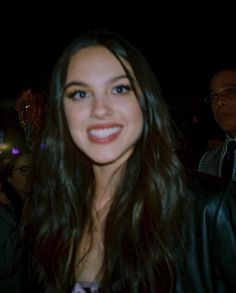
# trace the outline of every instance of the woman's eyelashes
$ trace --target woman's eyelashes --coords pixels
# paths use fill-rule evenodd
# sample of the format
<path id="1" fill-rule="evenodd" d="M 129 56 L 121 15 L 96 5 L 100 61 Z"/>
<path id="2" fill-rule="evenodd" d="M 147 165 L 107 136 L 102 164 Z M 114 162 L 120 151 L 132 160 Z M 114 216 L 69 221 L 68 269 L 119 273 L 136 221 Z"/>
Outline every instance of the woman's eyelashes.
<path id="1" fill-rule="evenodd" d="M 90 91 L 77 89 L 70 92 L 68 92 L 64 95 L 67 97 L 74 100 L 80 100 L 91 97 L 92 96 L 96 94 Z M 132 90 L 130 85 L 127 85 L 121 84 L 113 87 L 111 89 L 108 93 L 110 92 L 111 95 L 116 95 L 114 96 L 121 95 L 125 95 L 129 93 Z"/>
<path id="2" fill-rule="evenodd" d="M 131 87 L 130 85 L 126 85 L 120 84 L 122 85 L 118 85 L 114 87 L 113 86 L 112 93 L 115 94 L 122 95 L 127 93 L 131 91 Z"/>
<path id="3" fill-rule="evenodd" d="M 83 90 L 74 90 L 74 91 L 67 93 L 66 92 L 66 97 L 70 98 L 74 100 L 80 100 L 85 98 L 89 96 L 88 92 Z"/>

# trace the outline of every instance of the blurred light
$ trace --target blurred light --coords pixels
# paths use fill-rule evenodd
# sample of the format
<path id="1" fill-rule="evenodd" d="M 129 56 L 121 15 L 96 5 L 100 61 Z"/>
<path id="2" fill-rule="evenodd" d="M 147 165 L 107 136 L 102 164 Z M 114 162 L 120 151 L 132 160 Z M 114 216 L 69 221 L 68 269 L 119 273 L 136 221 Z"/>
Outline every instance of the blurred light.
<path id="1" fill-rule="evenodd" d="M 43 150 L 46 148 L 46 145 L 42 143 L 40 145 L 40 149 Z"/>
<path id="2" fill-rule="evenodd" d="M 0 149 L 1 151 L 5 151 L 9 149 L 10 148 L 9 144 L 3 143 L 1 144 L 0 145 Z"/>
<path id="3" fill-rule="evenodd" d="M 13 147 L 11 150 L 11 154 L 14 155 L 20 154 L 20 150 L 16 147 Z"/>

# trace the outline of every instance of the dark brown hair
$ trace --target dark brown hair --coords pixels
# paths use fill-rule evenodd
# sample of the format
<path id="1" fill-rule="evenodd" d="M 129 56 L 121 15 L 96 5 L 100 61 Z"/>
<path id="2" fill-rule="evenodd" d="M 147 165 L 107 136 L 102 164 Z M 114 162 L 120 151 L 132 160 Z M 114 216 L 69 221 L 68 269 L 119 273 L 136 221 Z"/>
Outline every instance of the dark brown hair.
<path id="1" fill-rule="evenodd" d="M 68 289 L 75 264 L 75 254 L 85 226 L 91 219 L 91 204 L 93 199 L 95 187 L 95 181 L 90 162 L 73 143 L 66 124 L 62 104 L 66 74 L 71 56 L 83 48 L 94 46 L 105 46 L 121 63 L 128 76 L 136 94 L 144 119 L 143 133 L 136 145 L 134 152 L 128 160 L 106 220 L 104 240 L 104 255 L 101 284 L 102 292 L 169 292 L 174 282 L 174 275 L 173 264 L 175 257 L 173 248 L 178 237 L 181 220 L 181 209 L 183 194 L 182 166 L 175 152 L 176 144 L 172 123 L 157 80 L 149 65 L 139 51 L 121 37 L 109 32 L 102 32 L 88 33 L 75 40 L 67 47 L 55 67 L 51 85 L 51 92 L 48 103 L 47 120 L 43 135 L 42 144 L 46 147 L 39 151 L 37 167 L 38 177 L 34 186 L 32 239 L 33 251 L 35 259 L 47 277 L 48 282 L 60 292 Z M 138 84 L 139 90 L 135 86 L 129 73 L 121 59 L 127 60 L 132 69 Z"/>

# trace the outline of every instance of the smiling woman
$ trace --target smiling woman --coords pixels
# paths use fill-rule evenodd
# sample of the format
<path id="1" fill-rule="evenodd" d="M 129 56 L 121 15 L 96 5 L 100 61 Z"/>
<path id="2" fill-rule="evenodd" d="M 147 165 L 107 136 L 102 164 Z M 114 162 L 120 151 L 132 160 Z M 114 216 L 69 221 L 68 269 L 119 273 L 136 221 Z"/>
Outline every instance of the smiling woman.
<path id="1" fill-rule="evenodd" d="M 215 200 L 216 210 L 211 219 L 202 219 L 207 213 L 205 208 L 206 198 L 201 194 L 197 194 L 197 205 L 192 205 L 193 194 L 187 186 L 182 165 L 176 154 L 177 145 L 170 117 L 155 76 L 144 58 L 134 47 L 121 37 L 106 31 L 85 34 L 73 41 L 65 50 L 55 67 L 53 75 L 47 113 L 47 122 L 43 131 L 41 144 L 46 145 L 43 150 L 39 148 L 36 166 L 36 178 L 32 200 L 32 220 L 30 228 L 31 233 L 33 262 L 35 262 L 37 282 L 32 277 L 33 291 L 44 292 L 132 292 L 192 292 L 193 283 L 196 292 L 217 292 L 215 278 L 219 278 L 217 269 L 208 248 L 215 247 L 214 243 L 208 243 L 208 239 L 203 232 L 211 230 L 203 225 L 215 223 L 215 214 L 219 211 L 218 204 L 222 202 L 220 194 Z M 224 190 L 223 196 L 231 198 L 231 188 Z M 228 278 L 230 286 L 235 286 L 235 281 Z M 232 269 L 230 276 L 235 276 L 235 269 Z M 233 205 L 226 204 L 223 208 L 227 209 Z M 235 252 L 230 258 L 235 261 Z M 228 252 L 234 251 L 229 245 Z M 197 211 L 190 209 L 197 206 Z M 223 270 L 222 275 L 228 275 Z"/>
<path id="2" fill-rule="evenodd" d="M 131 154 L 134 146 L 141 134 L 143 126 L 143 117 L 134 91 L 128 77 L 125 73 L 121 63 L 113 55 L 109 50 L 101 46 L 94 46 L 94 47 L 82 49 L 71 58 L 66 79 L 66 88 L 64 102 L 65 115 L 68 123 L 69 130 L 73 140 L 80 150 L 85 154 L 93 161 L 98 164 L 108 164 L 115 161 L 118 168 Z"/>

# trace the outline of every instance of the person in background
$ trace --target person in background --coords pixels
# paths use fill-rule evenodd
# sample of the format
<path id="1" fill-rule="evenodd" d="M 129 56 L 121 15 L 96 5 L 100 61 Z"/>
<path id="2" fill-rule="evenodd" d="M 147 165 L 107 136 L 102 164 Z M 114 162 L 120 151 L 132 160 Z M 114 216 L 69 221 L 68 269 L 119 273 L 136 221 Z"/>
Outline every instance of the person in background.
<path id="1" fill-rule="evenodd" d="M 27 276 L 26 267 L 26 247 L 24 239 L 26 224 L 24 221 L 28 215 L 23 214 L 23 207 L 26 214 L 26 209 L 24 206 L 31 193 L 31 173 L 33 166 L 33 156 L 29 153 L 18 153 L 17 155 L 9 154 L 2 159 L 1 166 L 1 176 L 2 189 L 0 193 L 0 292 L 10 293 L 27 292 L 27 287 L 26 280 Z"/>
<path id="2" fill-rule="evenodd" d="M 207 98 L 207 102 L 210 104 L 214 118 L 219 127 L 225 132 L 225 141 L 221 144 L 217 144 L 206 152 L 201 158 L 198 165 L 198 171 L 204 173 L 222 178 L 225 181 L 232 180 L 236 180 L 236 69 L 225 69 L 216 73 L 212 78 L 210 82 L 210 94 Z"/>
<path id="3" fill-rule="evenodd" d="M 36 159 L 34 190 L 31 205 L 31 221 L 29 227 L 32 255 L 36 270 L 32 272 L 32 287 L 35 292 L 132 292 L 199 292 L 223 292 L 219 288 L 229 289 L 231 293 L 236 290 L 236 257 L 235 242 L 236 220 L 226 217 L 222 222 L 218 215 L 228 215 L 233 207 L 231 203 L 235 189 L 231 184 L 222 190 L 215 190 L 214 196 L 208 198 L 196 185 L 188 186 L 182 165 L 176 153 L 178 146 L 170 117 L 155 75 L 141 53 L 123 38 L 107 31 L 98 31 L 85 34 L 74 40 L 66 49 L 57 63 L 52 77 L 46 124 L 42 134 L 43 149 L 39 148 Z M 212 213 L 205 212 L 211 207 Z M 223 229 L 230 226 L 235 229 Z M 227 257 L 227 265 L 223 262 Z"/>

